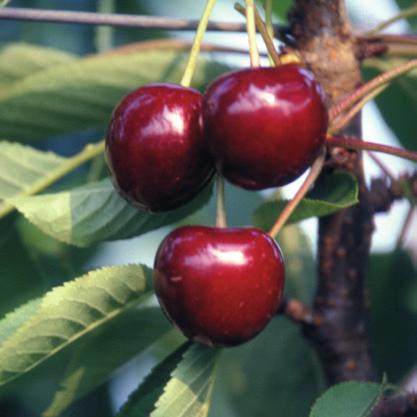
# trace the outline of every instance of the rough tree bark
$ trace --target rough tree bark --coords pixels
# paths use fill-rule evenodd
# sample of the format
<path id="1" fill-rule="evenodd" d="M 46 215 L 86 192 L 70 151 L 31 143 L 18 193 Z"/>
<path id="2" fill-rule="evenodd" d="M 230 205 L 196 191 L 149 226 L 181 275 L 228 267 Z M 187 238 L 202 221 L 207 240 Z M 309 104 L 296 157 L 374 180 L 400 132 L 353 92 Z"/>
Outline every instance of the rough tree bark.
<path id="1" fill-rule="evenodd" d="M 321 360 L 329 385 L 345 380 L 373 380 L 375 376 L 371 361 L 368 326 L 368 305 L 366 277 L 373 224 L 368 190 L 365 185 L 361 154 L 354 151 L 334 149 L 329 152 L 326 167 L 322 175 L 328 175 L 333 171 L 339 169 L 347 170 L 357 177 L 360 193 L 360 203 L 352 207 L 322 219 L 319 223 L 319 239 L 318 268 L 319 282 L 314 304 L 314 311 L 320 318 L 320 324 L 315 326 L 305 326 L 305 333 L 313 343 Z M 329 106 L 356 88 L 361 81 L 360 69 L 358 59 L 359 53 L 356 40 L 351 31 L 344 0 L 296 0 L 290 15 L 291 29 L 305 62 L 311 67 L 325 90 Z M 344 133 L 360 137 L 361 133 L 359 117 Z"/>

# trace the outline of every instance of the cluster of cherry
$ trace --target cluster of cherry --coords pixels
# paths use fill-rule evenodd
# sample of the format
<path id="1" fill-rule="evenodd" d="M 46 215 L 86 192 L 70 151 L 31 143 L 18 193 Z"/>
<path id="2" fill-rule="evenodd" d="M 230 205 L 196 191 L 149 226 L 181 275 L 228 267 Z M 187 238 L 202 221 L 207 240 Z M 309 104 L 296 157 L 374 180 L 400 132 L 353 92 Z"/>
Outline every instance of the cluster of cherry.
<path id="1" fill-rule="evenodd" d="M 232 183 L 250 190 L 258 190 L 285 185 L 294 180 L 306 170 L 321 152 L 328 123 L 327 111 L 322 92 L 312 73 L 299 64 L 287 64 L 272 68 L 251 68 L 227 73 L 213 82 L 204 95 L 194 89 L 166 83 L 145 85 L 127 95 L 116 108 L 113 114 L 106 141 L 106 154 L 114 185 L 121 195 L 134 205 L 152 212 L 171 210 L 191 200 L 211 179 L 215 170 Z M 278 245 L 267 233 L 255 228 L 214 228 L 199 226 L 185 226 L 171 232 L 160 245 L 155 261 L 154 285 L 159 301 L 168 318 L 189 338 L 210 345 L 235 345 L 249 340 L 264 328 L 279 306 L 284 286 L 284 261 Z"/>

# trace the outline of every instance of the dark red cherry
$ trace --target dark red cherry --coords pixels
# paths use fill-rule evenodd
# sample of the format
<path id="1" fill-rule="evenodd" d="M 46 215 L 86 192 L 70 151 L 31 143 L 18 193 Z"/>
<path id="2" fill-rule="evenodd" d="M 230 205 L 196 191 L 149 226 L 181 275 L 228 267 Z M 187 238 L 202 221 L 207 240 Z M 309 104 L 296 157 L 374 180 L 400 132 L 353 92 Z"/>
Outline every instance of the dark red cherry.
<path id="1" fill-rule="evenodd" d="M 154 284 L 156 294 L 163 309 L 168 317 L 188 338 L 207 345 L 232 346 L 245 342 L 257 335 L 268 323 L 277 310 L 282 296 L 284 281 L 284 262 L 280 249 L 273 239 L 261 230 L 254 228 L 215 228 L 200 226 L 185 226 L 171 232 L 163 241 L 158 250 L 155 261 Z"/>
<path id="2" fill-rule="evenodd" d="M 212 176 L 213 172 L 212 163 L 203 136 L 201 108 L 202 104 L 202 95 L 196 90 L 171 84 L 151 84 L 139 88 L 126 96 L 114 110 L 106 139 L 106 158 L 112 174 L 113 183 L 122 196 L 134 205 L 153 212 L 169 210 L 179 206 L 191 199 L 205 186 Z"/>
<path id="3" fill-rule="evenodd" d="M 289 64 L 273 68 L 257 68 L 240 70 L 226 74 L 219 78 L 209 87 L 203 102 L 203 115 L 207 141 L 225 177 L 231 182 L 244 188 L 257 190 L 284 185 L 294 180 L 306 170 L 318 155 L 322 146 L 328 123 L 327 113 L 322 92 L 312 73 L 300 65 Z"/>

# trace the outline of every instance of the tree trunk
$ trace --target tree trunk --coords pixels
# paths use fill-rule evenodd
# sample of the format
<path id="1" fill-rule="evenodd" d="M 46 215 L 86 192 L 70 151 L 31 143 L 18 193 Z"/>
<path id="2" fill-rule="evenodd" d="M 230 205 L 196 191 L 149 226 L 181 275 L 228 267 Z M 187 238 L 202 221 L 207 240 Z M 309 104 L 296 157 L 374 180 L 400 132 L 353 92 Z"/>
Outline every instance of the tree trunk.
<path id="1" fill-rule="evenodd" d="M 368 320 L 368 303 L 366 277 L 373 224 L 368 192 L 364 180 L 362 158 L 360 153 L 336 148 L 329 151 L 327 163 L 322 175 L 329 175 L 335 170 L 342 169 L 351 173 L 357 178 L 360 192 L 360 203 L 352 207 L 321 219 L 319 223 L 318 268 L 319 281 L 314 306 L 315 313 L 321 318 L 320 325 L 306 328 L 306 334 L 313 343 L 319 354 L 329 385 L 346 380 L 371 380 L 375 378 L 370 356 Z M 313 71 L 326 92 L 328 105 L 332 105 L 357 87 L 361 81 L 360 66 L 357 57 L 357 43 L 351 32 L 344 0 L 296 0 L 294 8 L 290 11 L 290 20 L 292 31 L 304 60 Z M 359 116 L 343 133 L 361 137 L 361 132 Z"/>

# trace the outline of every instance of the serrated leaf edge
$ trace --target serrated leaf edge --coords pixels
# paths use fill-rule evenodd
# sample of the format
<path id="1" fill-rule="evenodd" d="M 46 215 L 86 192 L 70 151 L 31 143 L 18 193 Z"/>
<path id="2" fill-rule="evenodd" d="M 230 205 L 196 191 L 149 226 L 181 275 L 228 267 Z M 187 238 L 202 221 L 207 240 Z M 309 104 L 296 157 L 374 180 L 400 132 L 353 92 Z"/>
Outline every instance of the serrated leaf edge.
<path id="1" fill-rule="evenodd" d="M 314 417 L 313 413 L 319 401 L 330 392 L 342 386 L 354 384 L 358 383 L 359 384 L 372 386 L 377 385 L 380 387 L 378 395 L 373 403 L 374 404 L 369 404 L 360 417 L 368 417 L 377 404 L 385 388 L 386 387 L 382 384 L 373 383 L 360 381 L 345 381 L 347 382 L 342 382 L 335 385 L 328 389 L 317 398 L 311 408 L 309 415 L 309 417 Z"/>
<path id="2" fill-rule="evenodd" d="M 133 300 L 114 310 L 101 319 L 95 321 L 80 331 L 52 350 L 46 355 L 39 359 L 23 370 L 18 372 L 10 371 L 15 374 L 6 379 L 0 383 L 0 387 L 8 383 L 34 368 L 45 361 L 50 357 L 62 350 L 86 334 L 91 332 L 102 324 L 112 319 L 131 307 L 140 303 L 140 299 L 146 297 L 147 293 L 152 287 L 149 281 L 144 274 L 144 292 L 138 296 L 138 299 Z M 121 270 L 130 267 L 141 267 L 149 270 L 146 266 L 139 264 L 127 264 L 127 265 L 111 267 L 102 267 L 89 272 L 71 281 L 64 283 L 64 285 L 56 287 L 46 293 L 45 294 L 41 303 L 36 311 L 34 316 L 23 324 L 0 345 L 0 354 L 3 349 L 10 349 L 14 343 L 14 338 L 19 336 L 26 331 L 26 327 L 30 326 L 43 319 L 35 317 L 41 311 L 50 295 L 69 287 L 78 282 L 85 279 L 93 274 L 113 270 L 116 268 Z M 147 287 L 148 291 L 145 291 Z M 6 368 L 4 371 L 7 372 Z"/>

